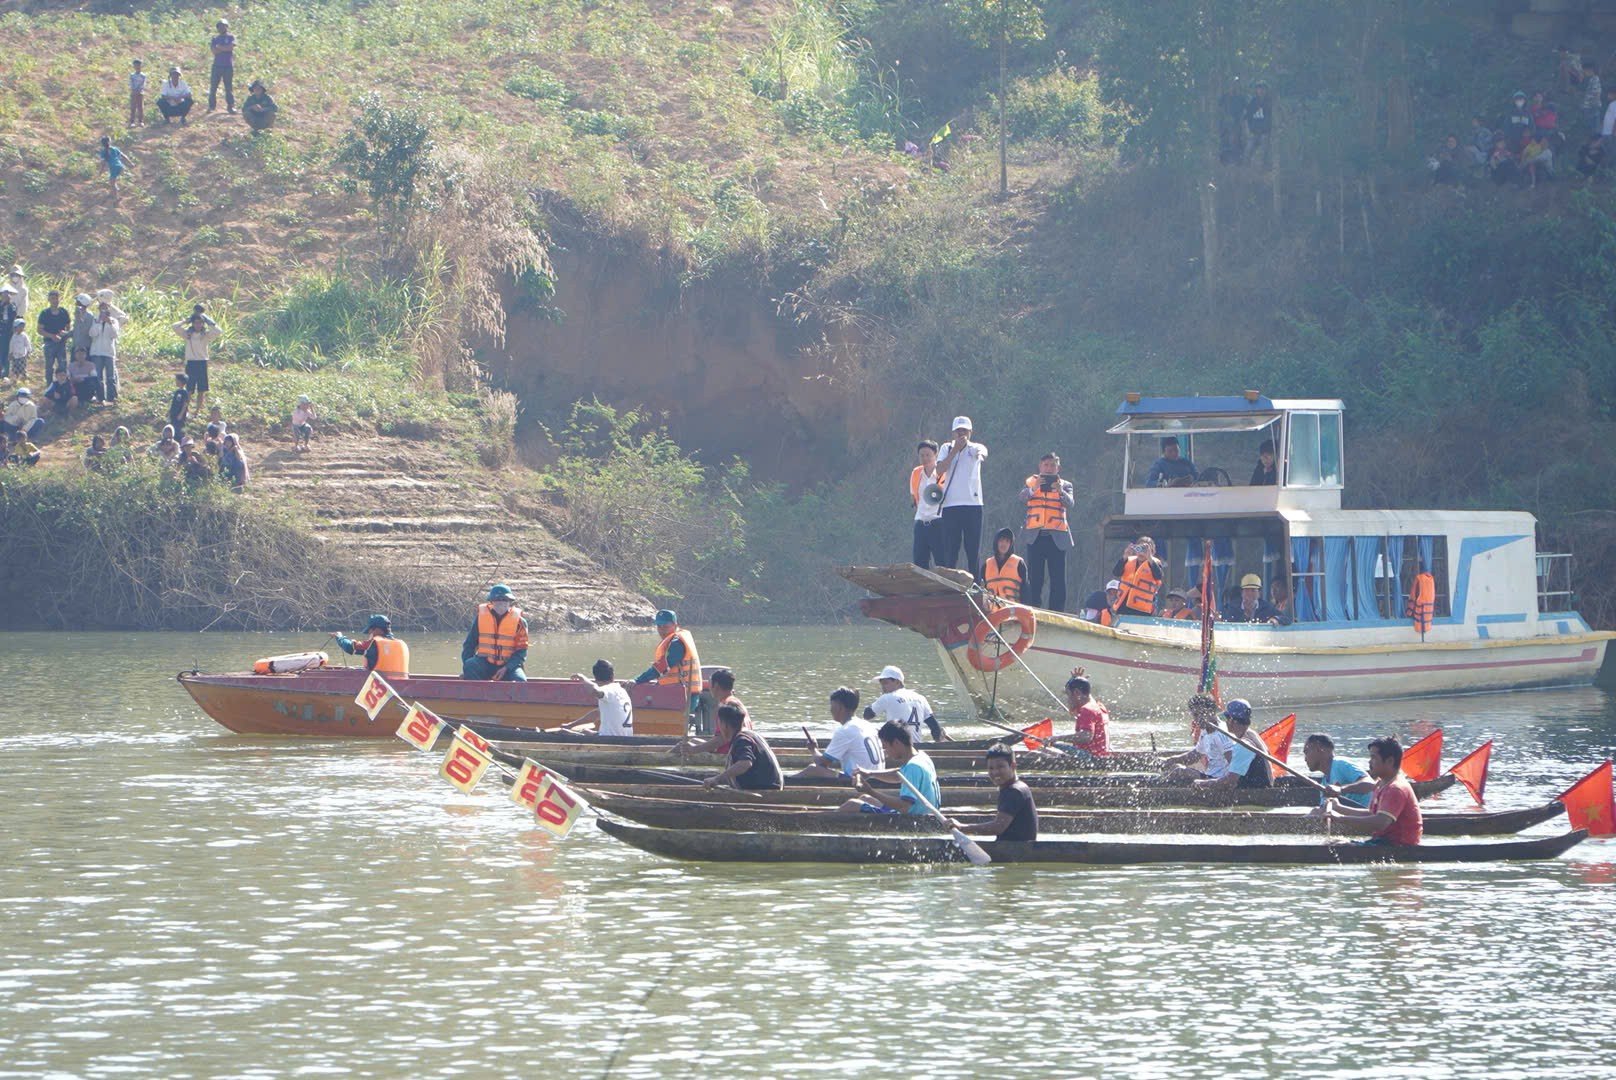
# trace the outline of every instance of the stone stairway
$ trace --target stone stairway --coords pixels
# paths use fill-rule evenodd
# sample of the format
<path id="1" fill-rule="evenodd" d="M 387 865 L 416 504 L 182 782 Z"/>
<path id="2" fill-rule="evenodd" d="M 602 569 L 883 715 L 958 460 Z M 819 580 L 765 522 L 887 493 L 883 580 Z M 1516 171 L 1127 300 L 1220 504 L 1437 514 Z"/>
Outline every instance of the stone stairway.
<path id="1" fill-rule="evenodd" d="M 393 567 L 427 574 L 466 590 L 468 613 L 490 583 L 503 581 L 514 589 L 534 628 L 598 629 L 649 624 L 652 606 L 575 550 L 559 542 L 538 519 L 508 509 L 499 474 L 458 461 L 439 445 L 386 437 L 357 438 L 344 436 L 315 441 L 310 451 L 299 455 L 283 444 L 260 452 L 253 464 L 253 491 L 257 497 L 272 500 L 280 496 L 310 506 L 318 536 L 353 553 L 356 549 Z"/>

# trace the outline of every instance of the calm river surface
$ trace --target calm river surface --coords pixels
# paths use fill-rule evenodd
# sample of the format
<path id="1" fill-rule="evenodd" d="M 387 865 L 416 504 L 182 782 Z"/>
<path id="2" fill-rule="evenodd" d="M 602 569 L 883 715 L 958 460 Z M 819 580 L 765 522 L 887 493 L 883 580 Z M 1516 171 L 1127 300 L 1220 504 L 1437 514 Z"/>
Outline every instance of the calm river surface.
<path id="1" fill-rule="evenodd" d="M 0 745 L 7 813 L 0 844 L 0 1076 L 757 1076 L 1502 1077 L 1616 1077 L 1616 842 L 1589 843 L 1551 864 L 1421 868 L 853 869 L 673 864 L 615 843 L 586 821 L 560 843 L 535 830 L 495 785 L 466 797 L 436 779 L 434 761 L 393 740 L 372 744 L 236 738 L 205 717 L 171 678 L 177 669 L 240 670 L 256 657 L 314 646 L 312 635 L 0 635 L 8 722 Z M 1490 807 L 1541 803 L 1616 750 L 1616 701 L 1594 689 L 1306 710 L 1297 735 L 1324 728 L 1354 750 L 1371 734 L 1446 728 L 1447 761 L 1495 737 Z M 698 630 L 704 658 L 730 664 L 762 729 L 783 737 L 840 682 L 859 686 L 889 661 L 952 712 L 931 646 L 894 629 L 856 628 Z M 532 673 L 569 674 L 604 654 L 629 676 L 646 666 L 653 639 L 647 634 L 553 636 L 535 644 Z M 420 671 L 457 665 L 458 637 L 412 637 Z M 1146 725 L 1122 725 L 1122 742 L 1143 746 Z"/>

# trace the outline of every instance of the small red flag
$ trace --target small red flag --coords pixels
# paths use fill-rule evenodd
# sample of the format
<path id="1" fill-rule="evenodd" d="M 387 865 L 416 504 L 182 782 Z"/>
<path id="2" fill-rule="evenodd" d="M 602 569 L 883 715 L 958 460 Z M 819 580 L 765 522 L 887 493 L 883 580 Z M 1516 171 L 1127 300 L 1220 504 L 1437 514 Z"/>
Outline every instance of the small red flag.
<path id="1" fill-rule="evenodd" d="M 1484 806 L 1483 798 L 1493 744 L 1493 740 L 1489 740 L 1465 757 L 1450 770 L 1458 781 L 1469 791 L 1478 807 Z"/>
<path id="2" fill-rule="evenodd" d="M 1586 829 L 1591 836 L 1616 836 L 1616 791 L 1613 787 L 1613 763 L 1607 760 L 1558 797 L 1565 805 L 1567 814 L 1573 829 Z"/>
<path id="3" fill-rule="evenodd" d="M 1042 745 L 1043 741 L 1052 739 L 1054 735 L 1053 718 L 1046 718 L 1022 729 L 1025 743 L 1029 749 L 1039 749 Z"/>
<path id="4" fill-rule="evenodd" d="M 1440 727 L 1404 750 L 1402 761 L 1402 771 L 1410 781 L 1428 781 L 1437 779 L 1441 773 L 1440 760 L 1443 743 L 1443 730 Z"/>
<path id="5" fill-rule="evenodd" d="M 1270 755 L 1282 762 L 1287 762 L 1294 734 L 1296 718 L 1294 712 L 1258 734 Z"/>

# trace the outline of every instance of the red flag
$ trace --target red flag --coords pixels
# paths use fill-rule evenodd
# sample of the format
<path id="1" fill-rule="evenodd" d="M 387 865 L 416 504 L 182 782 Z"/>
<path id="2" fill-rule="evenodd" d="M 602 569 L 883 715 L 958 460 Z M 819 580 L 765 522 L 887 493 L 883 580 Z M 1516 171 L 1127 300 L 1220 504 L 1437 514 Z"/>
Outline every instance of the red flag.
<path id="1" fill-rule="evenodd" d="M 1045 741 L 1053 738 L 1054 732 L 1052 718 L 1047 718 L 1022 729 L 1025 745 L 1030 749 L 1040 749 Z"/>
<path id="2" fill-rule="evenodd" d="M 1296 718 L 1294 712 L 1258 734 L 1271 756 L 1282 762 L 1287 762 L 1294 734 Z"/>
<path id="3" fill-rule="evenodd" d="M 1402 772 L 1412 781 L 1424 781 L 1435 780 L 1441 773 L 1440 760 L 1443 743 L 1443 731 L 1439 728 L 1430 734 L 1419 740 L 1404 750 L 1402 761 Z"/>
<path id="4" fill-rule="evenodd" d="M 1616 836 L 1616 796 L 1613 792 L 1613 761 L 1607 760 L 1558 797 L 1564 804 L 1573 829 L 1585 829 L 1593 836 Z"/>
<path id="5" fill-rule="evenodd" d="M 1489 740 L 1464 758 L 1450 770 L 1459 782 L 1470 792 L 1478 807 L 1484 806 L 1483 796 L 1493 744 L 1493 740 Z"/>

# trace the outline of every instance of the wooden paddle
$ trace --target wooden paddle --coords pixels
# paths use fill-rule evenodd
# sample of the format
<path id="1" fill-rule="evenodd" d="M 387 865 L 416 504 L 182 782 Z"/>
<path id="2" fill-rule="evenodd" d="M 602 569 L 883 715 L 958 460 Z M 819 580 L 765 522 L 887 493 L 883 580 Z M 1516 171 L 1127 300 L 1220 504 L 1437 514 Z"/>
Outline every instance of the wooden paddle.
<path id="1" fill-rule="evenodd" d="M 933 817 L 949 828 L 953 842 L 971 864 L 977 866 L 985 866 L 991 864 L 992 858 L 981 846 L 952 824 L 946 816 L 922 794 L 921 794 L 901 771 L 897 775 L 904 789 Z"/>

